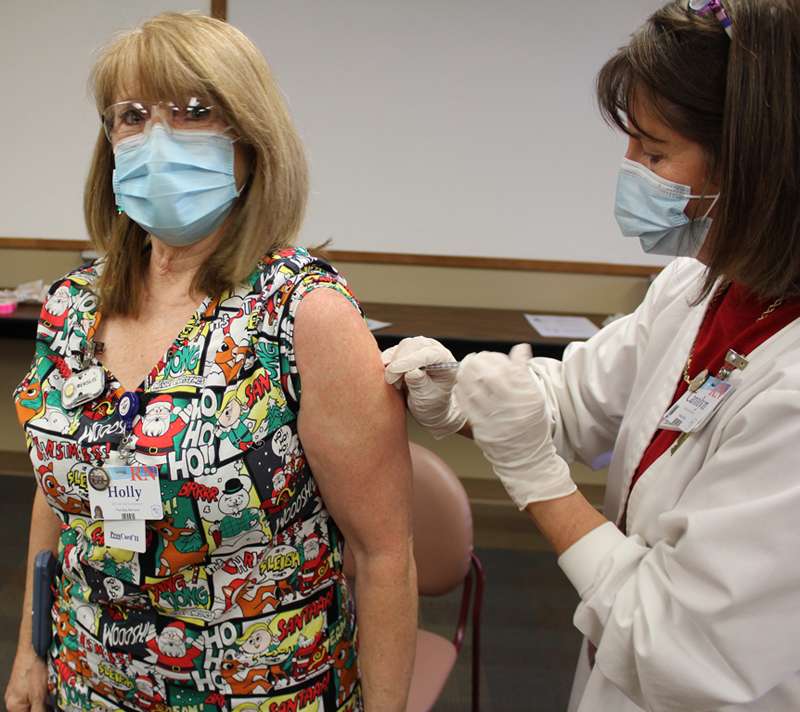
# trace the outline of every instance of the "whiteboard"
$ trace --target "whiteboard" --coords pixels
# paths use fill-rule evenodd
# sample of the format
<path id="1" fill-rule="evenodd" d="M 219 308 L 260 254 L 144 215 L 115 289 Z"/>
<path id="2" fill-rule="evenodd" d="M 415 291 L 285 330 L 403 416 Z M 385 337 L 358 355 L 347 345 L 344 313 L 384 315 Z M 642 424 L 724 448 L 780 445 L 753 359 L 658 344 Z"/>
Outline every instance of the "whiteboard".
<path id="1" fill-rule="evenodd" d="M 312 245 L 333 237 L 331 249 L 663 265 L 665 259 L 643 255 L 636 240 L 621 237 L 612 214 L 616 175 L 626 142 L 604 124 L 594 103 L 594 75 L 610 55 L 662 0 L 605 0 L 601 3 L 523 0 L 228 0 L 228 19 L 252 38 L 268 59 L 285 94 L 308 151 L 312 174 L 312 194 L 301 242 Z"/>
<path id="2" fill-rule="evenodd" d="M 105 0 L 0 0 L 0 85 L 4 87 L 4 104 L 0 135 L 0 236 L 57 239 L 87 239 L 82 210 L 83 188 L 100 122 L 87 88 L 88 75 L 98 48 L 107 43 L 115 32 L 135 26 L 145 19 L 166 10 L 210 10 L 209 0 L 137 0 L 127 3 Z"/>

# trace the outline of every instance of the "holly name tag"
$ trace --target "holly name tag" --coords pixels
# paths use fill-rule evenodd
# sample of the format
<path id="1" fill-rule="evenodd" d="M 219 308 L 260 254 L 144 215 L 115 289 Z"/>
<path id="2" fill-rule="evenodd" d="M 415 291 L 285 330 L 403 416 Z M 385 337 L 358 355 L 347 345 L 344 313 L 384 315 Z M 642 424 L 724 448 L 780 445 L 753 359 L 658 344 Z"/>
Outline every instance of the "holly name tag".
<path id="1" fill-rule="evenodd" d="M 163 519 L 163 511 L 158 471 L 156 467 L 117 464 L 111 465 L 106 464 L 103 468 L 94 468 L 88 475 L 90 508 L 95 519 L 133 521 L 158 520 Z"/>
<path id="2" fill-rule="evenodd" d="M 734 386 L 729 382 L 713 377 L 708 377 L 704 383 L 695 391 L 689 390 L 674 404 L 666 411 L 658 428 L 686 433 L 696 432 L 703 428 L 726 399 L 734 390 Z"/>

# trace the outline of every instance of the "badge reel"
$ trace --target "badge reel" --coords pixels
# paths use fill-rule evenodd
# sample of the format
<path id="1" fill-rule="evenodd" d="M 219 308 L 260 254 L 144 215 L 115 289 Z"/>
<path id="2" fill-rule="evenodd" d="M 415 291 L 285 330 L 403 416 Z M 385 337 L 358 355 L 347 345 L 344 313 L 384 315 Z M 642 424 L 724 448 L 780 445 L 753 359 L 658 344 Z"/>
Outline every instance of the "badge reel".
<path id="1" fill-rule="evenodd" d="M 104 545 L 144 553 L 146 546 L 145 520 L 162 520 L 163 514 L 158 467 L 131 464 L 132 446 L 130 442 L 132 423 L 139 409 L 139 400 L 137 394 L 128 392 L 123 395 L 118 404 L 118 412 L 125 426 L 125 432 L 118 453 L 102 467 L 94 467 L 88 475 L 90 507 L 93 517 L 104 520 Z"/>

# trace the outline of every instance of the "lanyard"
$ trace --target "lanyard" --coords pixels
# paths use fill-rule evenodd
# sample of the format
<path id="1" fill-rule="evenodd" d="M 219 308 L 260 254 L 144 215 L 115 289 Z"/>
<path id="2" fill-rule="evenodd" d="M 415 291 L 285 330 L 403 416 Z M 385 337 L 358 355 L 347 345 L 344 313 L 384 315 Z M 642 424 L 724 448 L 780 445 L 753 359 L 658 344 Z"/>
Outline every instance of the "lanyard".
<path id="1" fill-rule="evenodd" d="M 134 419 L 138 415 L 141 403 L 139 396 L 136 392 L 130 391 L 126 391 L 120 398 L 117 408 L 118 413 L 123 426 L 123 431 L 118 450 L 120 457 L 129 465 L 133 464 L 134 445 L 133 441 L 132 428 Z"/>

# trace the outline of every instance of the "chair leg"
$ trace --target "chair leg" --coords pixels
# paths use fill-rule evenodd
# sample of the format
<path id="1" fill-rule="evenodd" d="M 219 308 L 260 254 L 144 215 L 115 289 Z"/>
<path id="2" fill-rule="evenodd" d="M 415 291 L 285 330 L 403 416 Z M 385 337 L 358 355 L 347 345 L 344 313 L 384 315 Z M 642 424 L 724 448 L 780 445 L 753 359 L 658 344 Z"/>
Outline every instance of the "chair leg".
<path id="1" fill-rule="evenodd" d="M 463 645 L 467 627 L 471 603 L 472 603 L 472 580 L 473 576 L 471 567 L 467 572 L 462 587 L 462 594 L 458 620 L 457 628 L 452 641 L 457 652 L 460 652 Z"/>
<path id="2" fill-rule="evenodd" d="M 484 570 L 479 559 L 473 552 L 471 556 L 472 563 L 475 573 L 475 593 L 473 601 L 472 622 L 472 712 L 479 712 L 480 708 L 480 656 L 481 634 L 481 619 L 485 578 Z"/>

